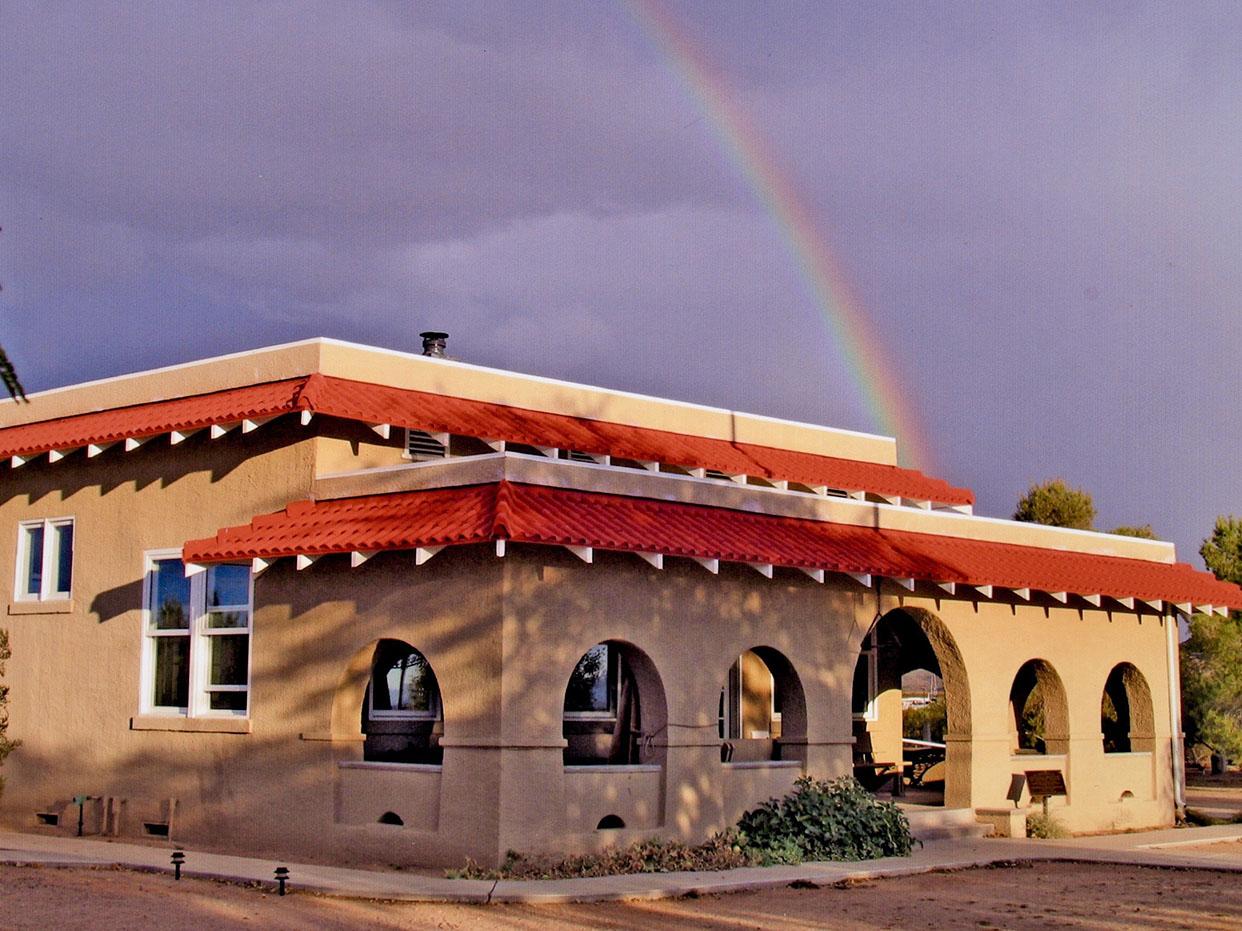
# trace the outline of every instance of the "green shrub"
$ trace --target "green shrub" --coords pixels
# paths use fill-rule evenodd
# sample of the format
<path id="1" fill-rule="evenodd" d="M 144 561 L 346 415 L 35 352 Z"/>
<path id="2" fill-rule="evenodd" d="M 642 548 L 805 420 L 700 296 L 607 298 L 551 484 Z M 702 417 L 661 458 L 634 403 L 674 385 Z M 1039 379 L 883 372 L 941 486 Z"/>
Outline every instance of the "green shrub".
<path id="1" fill-rule="evenodd" d="M 787 863 L 821 860 L 860 860 L 891 856 L 908 856 L 911 850 L 912 839 L 907 818 L 893 803 L 879 801 L 850 776 L 824 782 L 803 776 L 797 782 L 793 791 L 782 799 L 774 799 L 743 815 L 738 824 L 740 846 L 762 864 Z"/>
<path id="2" fill-rule="evenodd" d="M 903 714 L 903 736 L 912 739 L 929 739 L 933 741 L 943 741 L 946 729 L 947 713 L 945 698 L 942 694 L 926 705 L 916 706 L 905 710 Z M 924 725 L 926 724 L 929 737 L 925 737 Z"/>
<path id="3" fill-rule="evenodd" d="M 1059 820 L 1054 815 L 1038 811 L 1027 815 L 1026 824 L 1027 837 L 1043 839 L 1055 839 L 1067 837 L 1068 832 Z"/>

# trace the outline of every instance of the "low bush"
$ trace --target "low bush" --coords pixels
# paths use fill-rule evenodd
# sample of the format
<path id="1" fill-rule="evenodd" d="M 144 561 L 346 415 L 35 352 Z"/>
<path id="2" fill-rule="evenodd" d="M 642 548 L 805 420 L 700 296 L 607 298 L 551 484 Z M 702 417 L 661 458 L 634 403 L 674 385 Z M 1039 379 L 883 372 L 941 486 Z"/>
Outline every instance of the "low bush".
<path id="1" fill-rule="evenodd" d="M 894 803 L 879 801 L 850 776 L 824 782 L 803 776 L 797 782 L 793 791 L 782 799 L 773 799 L 746 813 L 738 822 L 740 848 L 750 853 L 760 864 L 793 863 L 817 860 L 858 860 L 910 855 L 912 839 L 907 818 Z"/>
<path id="2" fill-rule="evenodd" d="M 1026 824 L 1027 837 L 1043 839 L 1054 839 L 1067 837 L 1068 833 L 1064 826 L 1055 816 L 1042 811 L 1038 811 L 1027 815 Z"/>

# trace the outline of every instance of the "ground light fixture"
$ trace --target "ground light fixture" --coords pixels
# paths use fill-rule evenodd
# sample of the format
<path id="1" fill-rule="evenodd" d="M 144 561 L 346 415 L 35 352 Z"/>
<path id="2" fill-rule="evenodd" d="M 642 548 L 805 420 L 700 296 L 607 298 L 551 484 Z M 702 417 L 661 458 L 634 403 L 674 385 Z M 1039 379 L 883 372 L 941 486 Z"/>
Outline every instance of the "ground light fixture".
<path id="1" fill-rule="evenodd" d="M 177 850 L 172 853 L 171 862 L 174 868 L 174 877 L 178 882 L 181 878 L 182 867 L 186 858 L 185 852 L 181 850 Z"/>
<path id="2" fill-rule="evenodd" d="M 286 895 L 286 886 L 289 876 L 289 868 L 284 866 L 280 866 L 275 869 L 274 873 L 278 886 L 278 893 L 281 897 Z"/>

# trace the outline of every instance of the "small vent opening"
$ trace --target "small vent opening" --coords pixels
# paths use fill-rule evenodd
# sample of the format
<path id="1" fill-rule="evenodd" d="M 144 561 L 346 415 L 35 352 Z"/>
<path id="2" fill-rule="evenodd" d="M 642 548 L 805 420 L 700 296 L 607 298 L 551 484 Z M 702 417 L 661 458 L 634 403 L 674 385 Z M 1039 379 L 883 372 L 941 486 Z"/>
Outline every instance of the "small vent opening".
<path id="1" fill-rule="evenodd" d="M 169 837 L 169 826 L 167 822 L 143 822 L 144 831 L 148 836 L 163 837 Z"/>
<path id="2" fill-rule="evenodd" d="M 378 818 L 378 823 L 388 825 L 401 826 L 405 825 L 403 819 L 397 814 L 391 811 L 387 811 Z"/>
<path id="3" fill-rule="evenodd" d="M 625 828 L 625 823 L 621 817 L 615 814 L 608 814 L 601 819 L 597 825 L 596 830 L 604 830 L 621 829 Z"/>
<path id="4" fill-rule="evenodd" d="M 59 813 L 45 812 L 36 812 L 36 817 L 39 824 L 51 826 L 58 826 L 60 818 Z"/>
<path id="5" fill-rule="evenodd" d="M 566 459 L 578 462 L 589 463 L 597 463 L 598 460 L 596 456 L 586 452 L 575 450 L 565 450 L 563 453 Z"/>
<path id="6" fill-rule="evenodd" d="M 447 433 L 431 433 L 419 430 L 407 429 L 406 451 L 414 459 L 435 459 L 447 457 L 449 437 Z"/>
<path id="7" fill-rule="evenodd" d="M 721 471 L 713 469 L 705 469 L 705 477 L 718 480 L 732 481 L 731 476 Z"/>

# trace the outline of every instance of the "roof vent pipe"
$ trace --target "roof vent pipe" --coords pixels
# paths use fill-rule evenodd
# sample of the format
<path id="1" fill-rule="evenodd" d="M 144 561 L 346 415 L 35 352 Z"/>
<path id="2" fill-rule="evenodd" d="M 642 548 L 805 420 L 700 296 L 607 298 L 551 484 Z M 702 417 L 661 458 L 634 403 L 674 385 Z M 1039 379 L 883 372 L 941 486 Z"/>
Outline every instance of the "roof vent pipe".
<path id="1" fill-rule="evenodd" d="M 423 341 L 422 355 L 437 358 L 446 358 L 446 343 L 448 336 L 447 332 L 425 331 L 420 334 Z"/>

